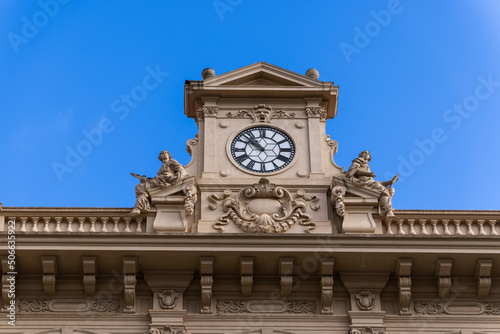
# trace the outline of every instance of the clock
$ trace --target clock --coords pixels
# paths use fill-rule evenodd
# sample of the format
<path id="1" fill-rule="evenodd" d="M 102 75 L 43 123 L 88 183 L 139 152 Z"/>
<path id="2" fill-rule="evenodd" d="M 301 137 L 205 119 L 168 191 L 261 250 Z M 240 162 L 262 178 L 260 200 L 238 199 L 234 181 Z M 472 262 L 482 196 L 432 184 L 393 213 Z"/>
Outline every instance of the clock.
<path id="1" fill-rule="evenodd" d="M 237 134 L 232 141 L 230 147 L 230 154 L 235 163 L 247 171 L 259 173 L 271 173 L 279 171 L 290 165 L 295 155 L 295 145 L 291 138 L 285 133 L 275 128 L 264 126 L 256 126 L 244 130 Z"/>

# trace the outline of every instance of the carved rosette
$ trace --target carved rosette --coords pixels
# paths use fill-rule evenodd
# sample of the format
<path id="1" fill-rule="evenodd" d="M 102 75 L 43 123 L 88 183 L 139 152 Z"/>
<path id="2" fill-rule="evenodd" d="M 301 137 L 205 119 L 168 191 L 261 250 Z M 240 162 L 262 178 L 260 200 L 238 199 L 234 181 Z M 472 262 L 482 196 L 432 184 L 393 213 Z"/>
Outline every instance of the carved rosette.
<path id="1" fill-rule="evenodd" d="M 356 304 L 361 311 L 369 311 L 373 309 L 375 305 L 374 303 L 375 299 L 375 296 L 368 290 L 361 290 L 355 297 L 356 300 Z"/>
<path id="2" fill-rule="evenodd" d="M 266 106 L 265 104 L 261 104 L 254 107 L 250 111 L 246 110 L 241 110 L 237 112 L 228 112 L 227 115 L 228 117 L 239 118 L 252 118 L 252 123 L 257 122 L 265 122 L 270 123 L 272 118 L 291 118 L 295 117 L 295 113 L 288 113 L 282 110 L 274 111 L 271 106 Z"/>
<path id="3" fill-rule="evenodd" d="M 270 182 L 267 178 L 262 178 L 259 182 L 243 189 L 239 193 L 236 198 L 228 196 L 224 199 L 222 206 L 225 214 L 220 217 L 218 222 L 214 224 L 214 228 L 223 233 L 226 226 L 232 221 L 242 230 L 248 233 L 282 233 L 287 231 L 298 221 L 300 225 L 307 226 L 306 233 L 310 233 L 316 226 L 311 220 L 310 216 L 305 213 L 307 206 L 305 200 L 300 197 L 294 200 L 289 191 Z M 215 201 L 216 196 L 211 196 L 211 200 Z M 209 208 L 215 209 L 214 205 Z"/>
<path id="4" fill-rule="evenodd" d="M 186 332 L 185 327 L 177 327 L 165 326 L 162 328 L 151 328 L 148 332 L 148 334 L 185 334 Z"/>
<path id="5" fill-rule="evenodd" d="M 168 289 L 163 291 L 159 294 L 159 304 L 162 309 L 173 309 L 175 306 L 177 302 L 178 298 L 178 293 L 176 292 L 172 289 Z"/>
<path id="6" fill-rule="evenodd" d="M 319 118 L 321 122 L 326 122 L 327 118 L 327 113 L 320 107 L 307 107 L 306 109 L 306 113 L 308 117 L 317 118 Z"/>

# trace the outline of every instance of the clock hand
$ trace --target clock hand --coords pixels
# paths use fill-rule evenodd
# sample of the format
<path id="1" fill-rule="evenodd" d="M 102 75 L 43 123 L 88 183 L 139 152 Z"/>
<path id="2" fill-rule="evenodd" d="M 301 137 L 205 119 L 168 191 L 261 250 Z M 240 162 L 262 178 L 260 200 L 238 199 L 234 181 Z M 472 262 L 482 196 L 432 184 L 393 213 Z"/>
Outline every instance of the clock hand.
<path id="1" fill-rule="evenodd" d="M 263 151 L 266 149 L 260 145 L 254 138 L 248 137 L 248 139 L 252 144 L 258 148 Z"/>

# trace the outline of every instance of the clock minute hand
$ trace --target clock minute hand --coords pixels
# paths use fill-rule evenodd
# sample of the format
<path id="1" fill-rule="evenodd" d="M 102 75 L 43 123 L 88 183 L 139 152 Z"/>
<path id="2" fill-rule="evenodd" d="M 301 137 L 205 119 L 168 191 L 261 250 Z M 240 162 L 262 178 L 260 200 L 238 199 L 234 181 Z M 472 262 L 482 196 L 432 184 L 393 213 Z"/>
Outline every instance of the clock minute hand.
<path id="1" fill-rule="evenodd" d="M 266 149 L 260 145 L 254 138 L 248 137 L 248 139 L 252 144 L 258 148 L 263 151 Z"/>

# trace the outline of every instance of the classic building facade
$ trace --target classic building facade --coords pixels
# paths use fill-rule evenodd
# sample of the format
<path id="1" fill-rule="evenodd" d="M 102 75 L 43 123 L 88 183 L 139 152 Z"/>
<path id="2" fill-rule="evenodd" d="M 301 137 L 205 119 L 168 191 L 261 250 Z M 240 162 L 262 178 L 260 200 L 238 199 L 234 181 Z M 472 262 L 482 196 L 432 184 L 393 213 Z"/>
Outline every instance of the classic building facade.
<path id="1" fill-rule="evenodd" d="M 205 68 L 202 81 L 185 82 L 185 115 L 196 120 L 200 132 L 186 144 L 193 160 L 186 166 L 179 165 L 166 150 L 161 152 L 158 175 L 150 177 L 133 174 L 140 181 L 135 190 L 137 200 L 134 208 L 36 208 L 2 207 L 0 213 L 2 276 L 1 333 L 30 334 L 210 334 L 257 333 L 306 334 L 310 333 L 351 334 L 457 333 L 466 334 L 500 333 L 500 241 L 496 224 L 500 218 L 500 211 L 394 211 L 391 201 L 398 176 L 386 181 L 373 180 L 369 151 L 362 151 L 345 170 L 333 161 L 339 144 L 325 133 L 325 123 L 337 114 L 338 86 L 318 80 L 318 72 L 312 68 L 302 75 L 262 62 L 220 75 Z M 15 235 L 16 251 L 9 251 L 9 237 Z M 15 280 L 15 300 L 11 293 Z M 13 314 L 16 327 L 10 325 Z"/>

